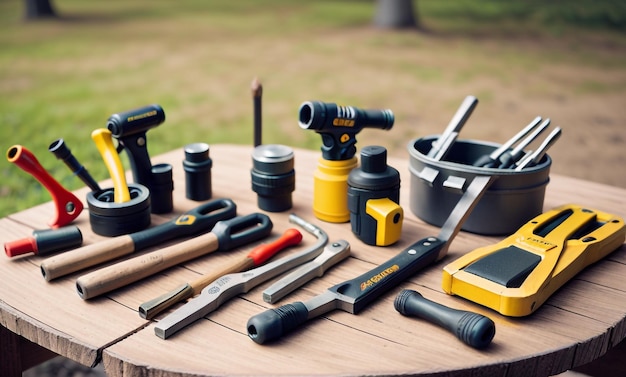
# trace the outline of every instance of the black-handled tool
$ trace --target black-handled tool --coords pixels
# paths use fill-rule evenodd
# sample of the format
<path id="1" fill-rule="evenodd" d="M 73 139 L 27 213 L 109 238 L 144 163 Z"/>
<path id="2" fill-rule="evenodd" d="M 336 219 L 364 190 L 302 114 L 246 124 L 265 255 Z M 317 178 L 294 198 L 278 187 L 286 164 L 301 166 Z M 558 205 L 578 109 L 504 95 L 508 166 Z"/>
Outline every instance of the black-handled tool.
<path id="1" fill-rule="evenodd" d="M 152 180 L 152 166 L 148 152 L 146 134 L 147 131 L 161 124 L 165 121 L 165 114 L 163 108 L 159 105 L 154 104 L 128 111 L 111 115 L 107 121 L 106 127 L 119 142 L 118 153 L 123 149 L 127 150 L 135 182 L 146 185 Z"/>
<path id="2" fill-rule="evenodd" d="M 561 135 L 562 132 L 560 127 L 556 127 L 546 138 L 538 148 L 534 151 L 529 153 L 516 163 L 515 170 L 520 171 L 524 169 L 532 167 L 538 164 L 547 152 L 547 151 L 558 139 Z"/>
<path id="3" fill-rule="evenodd" d="M 231 199 L 216 199 L 201 205 L 190 211 L 185 213 L 170 221 L 148 229 L 126 235 L 119 236 L 97 243 L 84 246 L 50 258 L 43 261 L 40 267 L 44 278 L 48 281 L 108 261 L 118 258 L 178 237 L 191 236 L 211 230 L 218 221 L 229 219 L 236 216 L 236 205 Z"/>
<path id="4" fill-rule="evenodd" d="M 173 193 L 172 165 L 164 163 L 152 165 L 148 152 L 146 132 L 151 129 L 165 122 L 165 114 L 161 105 L 153 104 L 128 111 L 111 115 L 107 121 L 107 128 L 111 133 L 112 137 L 119 141 L 117 149 L 119 154 L 123 149 L 127 152 L 131 166 L 134 182 L 145 186 L 149 189 L 152 199 L 151 212 L 158 214 L 171 212 L 173 208 Z"/>
<path id="5" fill-rule="evenodd" d="M 82 276 L 77 279 L 76 285 L 79 296 L 84 299 L 89 299 L 137 281 L 179 264 L 213 252 L 230 250 L 268 236 L 271 232 L 273 224 L 267 215 L 258 213 L 248 215 L 217 222 L 211 232 L 199 236 L 152 252 L 111 265 Z"/>
<path id="6" fill-rule="evenodd" d="M 496 167 L 500 169 L 506 169 L 515 167 L 516 162 L 520 160 L 525 155 L 524 149 L 534 141 L 550 124 L 551 120 L 548 118 L 541 123 L 531 134 L 524 139 L 514 148 L 510 151 L 505 152 L 499 159 L 500 164 Z"/>
<path id="7" fill-rule="evenodd" d="M 486 348 L 491 342 L 495 334 L 495 323 L 489 318 L 477 313 L 454 309 L 424 298 L 421 294 L 413 290 L 405 289 L 396 298 L 394 302 L 394 308 L 400 313 L 406 316 L 412 316 L 422 318 L 443 328 L 451 332 L 459 339 L 465 343 L 475 348 L 480 349 Z"/>
<path id="8" fill-rule="evenodd" d="M 201 293 L 186 304 L 158 322 L 154 330 L 156 336 L 166 339 L 185 327 L 216 310 L 222 303 L 239 294 L 247 292 L 254 287 L 303 263 L 311 260 L 322 253 L 327 241 L 327 235 L 319 228 L 292 214 L 290 220 L 318 238 L 317 242 L 307 249 L 256 268 L 244 272 L 227 274 L 219 278 L 209 285 L 202 289 Z M 339 240 L 328 245 L 324 250 L 331 249 L 341 250 L 350 248 L 346 240 Z"/>
<path id="9" fill-rule="evenodd" d="M 5 252 L 9 258 L 32 252 L 36 255 L 43 256 L 48 255 L 63 250 L 68 250 L 80 246 L 83 241 L 82 233 L 77 226 L 73 225 L 55 229 L 34 230 L 31 237 L 27 237 L 17 240 L 4 243 Z"/>
<path id="10" fill-rule="evenodd" d="M 261 344 L 277 339 L 293 330 L 308 320 L 335 309 L 341 309 L 352 314 L 356 314 L 381 295 L 418 271 L 430 265 L 446 255 L 450 243 L 456 235 L 474 207 L 495 178 L 491 176 L 477 176 L 472 181 L 446 221 L 437 237 L 427 237 L 413 244 L 386 262 L 356 278 L 338 284 L 330 288 L 325 292 L 305 302 L 298 302 L 271 309 L 250 318 L 247 324 L 248 335 L 254 341 Z"/>
<path id="11" fill-rule="evenodd" d="M 472 165 L 478 167 L 493 168 L 497 168 L 499 165 L 501 156 L 507 152 L 511 147 L 527 135 L 541 122 L 542 118 L 539 116 L 537 116 L 525 127 L 510 139 L 503 144 L 488 155 L 484 155 L 475 161 Z"/>
<path id="12" fill-rule="evenodd" d="M 236 216 L 236 205 L 231 199 L 217 199 L 205 203 L 168 222 L 159 225 L 130 235 L 137 249 L 142 249 L 159 244 L 170 239 L 196 235 L 214 228 L 218 221 L 227 220 Z"/>
<path id="13" fill-rule="evenodd" d="M 65 142 L 62 138 L 51 143 L 48 150 L 65 163 L 72 172 L 76 175 L 93 191 L 97 191 L 101 190 L 98 184 L 89 173 L 85 167 L 78 162 Z"/>

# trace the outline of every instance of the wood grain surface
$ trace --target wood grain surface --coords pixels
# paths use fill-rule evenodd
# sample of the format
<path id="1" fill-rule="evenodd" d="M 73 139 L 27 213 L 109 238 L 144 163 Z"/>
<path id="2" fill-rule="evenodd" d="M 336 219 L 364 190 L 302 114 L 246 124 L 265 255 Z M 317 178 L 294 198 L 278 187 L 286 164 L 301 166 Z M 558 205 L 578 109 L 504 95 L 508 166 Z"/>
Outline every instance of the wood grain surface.
<path id="1" fill-rule="evenodd" d="M 136 310 L 140 304 L 201 275 L 210 273 L 241 258 L 262 241 L 231 251 L 214 253 L 194 259 L 88 301 L 81 300 L 76 291 L 75 278 L 101 266 L 74 273 L 50 282 L 44 280 L 39 269 L 40 256 L 0 257 L 0 325 L 54 352 L 89 366 L 101 361 L 109 376 L 302 375 L 413 375 L 549 376 L 579 366 L 600 357 L 626 337 L 626 249 L 624 245 L 604 260 L 586 269 L 553 295 L 536 313 L 525 318 L 509 318 L 460 298 L 446 295 L 441 288 L 441 272 L 444 265 L 475 248 L 496 242 L 502 239 L 461 232 L 451 244 L 448 256 L 390 291 L 357 316 L 337 310 L 314 320 L 277 342 L 262 346 L 251 341 L 246 334 L 246 322 L 252 316 L 272 307 L 313 297 L 336 283 L 352 278 L 387 260 L 418 239 L 438 233 L 438 228 L 424 223 L 409 211 L 409 183 L 408 158 L 391 158 L 388 163 L 400 171 L 402 184 L 400 204 L 405 208 L 402 238 L 390 247 L 367 246 L 351 233 L 350 224 L 330 224 L 315 219 L 312 213 L 313 177 L 320 152 L 295 149 L 296 188 L 293 209 L 284 213 L 268 213 L 274 225 L 271 238 L 277 238 L 290 226 L 288 215 L 292 212 L 324 229 L 331 240 L 345 239 L 351 244 L 352 256 L 274 305 L 263 302 L 261 292 L 274 281 L 269 281 L 225 303 L 217 310 L 166 340 L 154 335 L 154 322 L 141 319 Z M 454 308 L 474 311 L 490 317 L 496 324 L 496 335 L 490 347 L 481 351 L 466 346 L 449 333 L 429 323 L 400 315 L 393 307 L 394 297 L 404 288 L 415 289 L 429 299 Z M 213 198 L 232 198 L 237 205 L 238 215 L 259 212 L 250 180 L 251 146 L 215 145 L 211 147 Z M 572 202 L 626 217 L 626 190 L 552 174 L 546 193 L 544 210 Z M 53 209 L 50 202 L 0 220 L 0 239 L 5 242 L 30 235 L 33 229 L 43 229 Z M 176 150 L 153 158 L 153 163 L 168 162 L 174 166 L 174 213 L 152 217 L 154 226 L 201 204 L 186 199 L 184 193 L 183 150 Z M 85 245 L 107 239 L 91 233 L 87 213 L 83 213 L 76 222 L 85 236 Z M 309 246 L 315 242 L 314 237 L 305 232 L 301 245 L 280 252 L 272 260 Z M 156 322 L 180 304 L 156 317 Z M 76 193 L 84 199 L 87 188 Z"/>

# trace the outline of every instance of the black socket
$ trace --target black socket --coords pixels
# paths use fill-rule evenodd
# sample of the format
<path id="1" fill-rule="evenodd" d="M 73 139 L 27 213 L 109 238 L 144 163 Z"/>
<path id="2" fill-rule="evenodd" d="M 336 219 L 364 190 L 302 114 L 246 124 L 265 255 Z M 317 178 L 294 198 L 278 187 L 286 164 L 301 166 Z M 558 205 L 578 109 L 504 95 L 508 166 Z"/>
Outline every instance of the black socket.
<path id="1" fill-rule="evenodd" d="M 191 200 L 198 201 L 202 201 L 210 199 L 212 195 L 212 184 L 211 175 L 212 161 L 209 155 L 210 149 L 208 144 L 204 143 L 195 143 L 184 146 L 185 159 L 183 162 L 183 168 L 185 172 L 186 193 L 186 197 Z"/>
<path id="2" fill-rule="evenodd" d="M 260 209 L 271 212 L 281 212 L 292 208 L 292 193 L 295 189 L 294 153 L 292 149 L 284 145 L 268 144 L 255 147 L 252 154 L 253 164 L 253 169 L 251 170 L 252 190 L 257 193 L 257 204 Z"/>

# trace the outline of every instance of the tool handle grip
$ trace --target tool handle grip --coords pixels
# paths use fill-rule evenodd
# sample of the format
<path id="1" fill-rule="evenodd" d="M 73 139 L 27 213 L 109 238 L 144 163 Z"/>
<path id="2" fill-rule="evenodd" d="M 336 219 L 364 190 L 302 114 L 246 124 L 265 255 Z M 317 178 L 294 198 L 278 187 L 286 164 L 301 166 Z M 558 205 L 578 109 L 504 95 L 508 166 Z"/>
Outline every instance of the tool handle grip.
<path id="1" fill-rule="evenodd" d="M 124 235 L 105 240 L 97 243 L 84 246 L 47 259 L 42 262 L 40 266 L 41 271 L 45 280 L 49 281 L 69 274 L 90 267 L 130 254 L 134 251 L 134 245 L 132 240 L 128 235 Z"/>
<path id="2" fill-rule="evenodd" d="M 230 219 L 236 216 L 236 205 L 231 199 L 214 199 L 203 204 L 165 223 L 135 233 L 129 234 L 135 243 L 136 250 L 141 250 L 161 243 L 169 240 L 186 236 L 193 236 L 201 233 L 210 231 L 218 221 Z"/>
<path id="3" fill-rule="evenodd" d="M 491 342 L 495 334 L 495 323 L 490 319 L 480 314 L 467 311 L 453 309 L 429 300 L 425 298 L 417 292 L 412 290 L 403 290 L 396 298 L 394 302 L 395 309 L 403 315 L 419 317 L 437 325 L 455 334 L 458 339 L 475 348 L 480 349 L 487 347 Z"/>
<path id="4" fill-rule="evenodd" d="M 218 237 L 219 247 L 220 251 L 230 250 L 260 239 L 269 235 L 271 232 L 273 225 L 270 219 L 267 215 L 260 213 L 254 213 L 217 222 L 213 228 L 212 232 Z"/>
<path id="5" fill-rule="evenodd" d="M 89 173 L 85 167 L 79 163 L 77 159 L 73 155 L 64 140 L 65 139 L 60 138 L 51 143 L 48 150 L 65 163 L 75 175 L 76 175 L 93 191 L 100 191 L 101 189 L 98 184 Z"/>
<path id="6" fill-rule="evenodd" d="M 96 145 L 96 146 L 102 157 L 112 179 L 114 188 L 114 203 L 123 203 L 131 200 L 130 193 L 125 176 L 125 173 L 121 161 L 112 141 L 111 131 L 101 128 L 93 131 L 91 136 Z"/>
<path id="7" fill-rule="evenodd" d="M 14 145 L 7 150 L 7 160 L 15 164 L 23 170 L 31 175 L 35 178 L 48 190 L 54 201 L 56 212 L 54 216 L 48 224 L 53 228 L 58 228 L 70 223 L 83 211 L 83 203 L 73 194 L 64 188 L 43 168 L 33 153 L 26 148 L 20 145 Z"/>
<path id="8" fill-rule="evenodd" d="M 168 268 L 217 250 L 219 245 L 216 235 L 212 233 L 208 233 L 183 242 L 130 259 L 126 260 L 79 277 L 76 282 L 76 286 L 79 296 L 84 299 L 89 299 L 145 278 Z"/>
<path id="9" fill-rule="evenodd" d="M 501 156 L 499 160 L 499 165 L 496 167 L 499 169 L 507 169 L 515 165 L 515 162 L 517 157 L 512 155 L 511 151 L 507 151 L 509 152 L 506 152 Z"/>
<path id="10" fill-rule="evenodd" d="M 411 276 L 418 271 L 436 262 L 441 249 L 447 243 L 435 237 L 427 237 L 411 245 L 398 254 L 387 261 L 363 274 L 351 280 L 333 286 L 329 290 L 338 294 L 352 298 L 354 300 L 352 312 L 356 314 L 381 295 Z"/>
<path id="11" fill-rule="evenodd" d="M 290 228 L 285 231 L 281 237 L 270 243 L 257 246 L 249 253 L 247 257 L 253 260 L 255 266 L 262 264 L 279 251 L 287 247 L 296 245 L 300 243 L 302 239 L 302 235 L 301 232 L 294 228 Z"/>
<path id="12" fill-rule="evenodd" d="M 490 155 L 483 155 L 471 164 L 473 165 L 471 166 L 489 168 L 497 167 L 498 161 L 495 160 L 490 157 Z"/>
<path id="13" fill-rule="evenodd" d="M 146 133 L 150 129 L 159 125 L 165 121 L 165 114 L 163 108 L 157 104 L 153 104 L 147 106 L 111 115 L 107 121 L 107 128 L 111 133 L 113 137 L 117 139 L 119 143 L 118 151 L 125 149 L 128 155 L 131 168 L 135 182 L 151 188 L 154 175 L 148 151 Z"/>
<path id="14" fill-rule="evenodd" d="M 308 320 L 308 311 L 305 305 L 301 302 L 295 302 L 277 308 L 268 310 L 250 318 L 247 323 L 247 329 L 248 335 L 255 343 L 262 344 L 278 339 L 292 331 Z"/>

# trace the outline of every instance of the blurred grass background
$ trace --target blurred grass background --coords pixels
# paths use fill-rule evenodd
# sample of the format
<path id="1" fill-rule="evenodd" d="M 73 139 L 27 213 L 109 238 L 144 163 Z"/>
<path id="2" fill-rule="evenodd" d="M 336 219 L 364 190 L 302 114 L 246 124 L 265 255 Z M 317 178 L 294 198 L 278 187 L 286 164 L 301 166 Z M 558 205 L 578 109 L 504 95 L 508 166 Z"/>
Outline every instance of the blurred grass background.
<path id="1" fill-rule="evenodd" d="M 395 155 L 404 156 L 408 139 L 441 131 L 466 95 L 477 95 L 482 113 L 473 115 L 485 127 L 469 126 L 462 134 L 493 141 L 504 141 L 536 115 L 552 116 L 555 106 L 562 106 L 562 122 L 576 123 L 580 115 L 567 112 L 592 98 L 610 97 L 613 101 L 626 92 L 625 65 L 626 3 L 618 0 L 526 1 L 470 0 L 421 0 L 414 2 L 420 30 L 381 31 L 373 27 L 375 1 L 199 0 L 119 0 L 99 1 L 53 0 L 59 18 L 40 21 L 24 21 L 22 0 L 0 1 L 0 139 L 4 152 L 13 144 L 22 144 L 35 154 L 43 166 L 66 188 L 75 189 L 84 185 L 46 149 L 51 142 L 62 137 L 77 158 L 98 181 L 109 175 L 90 137 L 91 130 L 103 127 L 109 115 L 157 102 L 165 109 L 166 123 L 148 132 L 148 149 L 151 156 L 194 142 L 252 144 L 252 106 L 249 83 L 258 76 L 263 84 L 264 142 L 319 149 L 320 137 L 312 132 L 303 132 L 297 126 L 297 109 L 302 101 L 316 99 L 368 108 L 391 108 L 396 114 L 396 124 L 390 133 L 375 131 L 358 137 L 360 146 L 370 142 L 382 143 Z M 51 199 L 47 191 L 29 175 L 7 161 L 1 165 L 0 217 Z M 608 120 L 612 134 L 623 147 L 623 124 Z M 576 168 L 555 167 L 555 171 L 577 174 Z M 505 130 L 497 130 L 502 122 L 515 123 Z M 588 119 L 580 119 L 581 125 L 591 126 Z M 620 107 L 617 115 L 623 119 L 625 110 Z M 543 67 L 553 63 L 553 73 Z M 585 144 L 583 135 L 576 141 Z"/>

